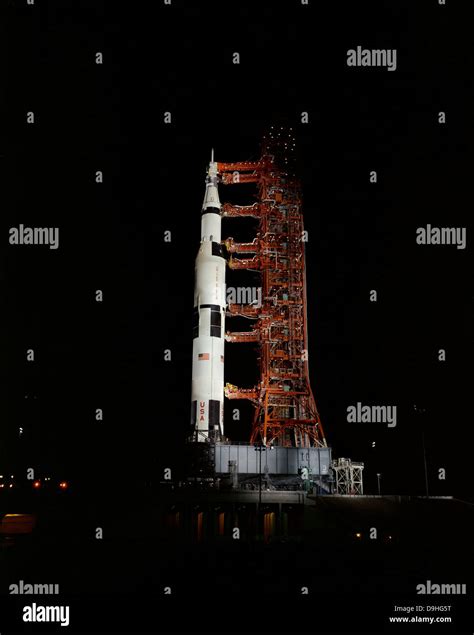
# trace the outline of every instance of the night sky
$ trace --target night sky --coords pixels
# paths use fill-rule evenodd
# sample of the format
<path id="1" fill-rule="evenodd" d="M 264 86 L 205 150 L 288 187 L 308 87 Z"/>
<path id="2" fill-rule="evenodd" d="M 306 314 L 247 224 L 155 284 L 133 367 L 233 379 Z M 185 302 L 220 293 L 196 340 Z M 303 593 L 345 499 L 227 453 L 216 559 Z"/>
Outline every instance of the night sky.
<path id="1" fill-rule="evenodd" d="M 312 385 L 332 454 L 365 462 L 366 493 L 376 493 L 376 473 L 381 471 L 383 493 L 424 494 L 422 429 L 425 434 L 430 493 L 472 498 L 470 472 L 472 321 L 472 247 L 469 227 L 466 247 L 416 245 L 418 226 L 467 227 L 472 205 L 472 54 L 470 25 L 461 3 L 431 1 L 300 3 L 193 3 L 177 1 L 118 5 L 102 2 L 36 2 L 34 6 L 15 0 L 8 7 L 5 143 L 1 155 L 7 204 L 2 205 L 3 334 L 0 463 L 3 471 L 22 476 L 27 467 L 82 485 L 90 481 L 142 483 L 160 479 L 163 466 L 179 466 L 179 453 L 190 419 L 193 284 L 206 165 L 213 146 L 217 161 L 257 160 L 261 138 L 271 125 L 291 125 L 296 136 L 307 243 L 309 359 Z M 256 355 L 251 346 L 226 345 L 226 380 L 244 387 L 253 385 L 257 378 Z M 355 403 L 397 405 L 398 426 L 346 423 L 346 409 Z M 8 245 L 8 231 L 19 225 L 59 228 L 59 248 Z M 397 49 L 397 69 L 347 67 L 346 51 L 357 47 Z M 226 406 L 226 433 L 238 441 L 249 439 L 252 408 L 243 402 L 241 422 L 229 420 L 231 403 Z M 253 221 L 225 219 L 222 234 L 240 240 L 252 240 Z M 253 188 L 220 187 L 221 200 L 243 204 L 255 201 Z M 26 349 L 35 349 L 35 362 L 26 362 Z M 95 421 L 95 408 L 104 408 L 104 421 Z M 239 286 L 250 277 L 229 275 Z M 103 184 L 95 183 L 95 171 L 103 170 Z M 446 469 L 446 481 L 437 480 L 438 468 Z M 104 302 L 95 302 L 95 290 L 103 290 Z M 26 112 L 34 111 L 35 124 L 27 124 Z M 164 362 L 164 349 L 172 350 L 172 362 Z M 446 362 L 438 361 L 438 349 L 446 349 Z M 438 112 L 446 112 L 446 124 L 438 124 Z M 377 183 L 369 183 L 369 171 L 377 171 Z M 162 240 L 166 229 L 172 232 L 171 244 Z M 372 289 L 378 291 L 377 303 L 368 301 Z M 240 52 L 240 65 L 232 64 L 233 52 Z M 103 52 L 103 65 L 94 63 L 98 51 Z M 173 115 L 171 125 L 163 122 L 167 110 Z M 301 112 L 308 112 L 309 124 L 301 123 Z"/>

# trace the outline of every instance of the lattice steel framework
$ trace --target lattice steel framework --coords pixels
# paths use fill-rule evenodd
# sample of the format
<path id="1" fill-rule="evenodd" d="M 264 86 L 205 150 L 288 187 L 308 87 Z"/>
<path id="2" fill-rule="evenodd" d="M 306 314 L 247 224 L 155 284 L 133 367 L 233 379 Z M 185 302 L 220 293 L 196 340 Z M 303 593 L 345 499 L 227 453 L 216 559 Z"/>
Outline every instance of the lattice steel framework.
<path id="1" fill-rule="evenodd" d="M 222 241 L 230 255 L 228 264 L 231 269 L 257 270 L 261 276 L 262 297 L 261 306 L 246 304 L 232 304 L 228 306 L 228 316 L 242 315 L 255 320 L 251 331 L 226 333 L 227 342 L 256 342 L 259 348 L 260 381 L 253 388 L 240 388 L 228 383 L 224 389 L 228 399 L 248 399 L 256 405 L 250 442 L 258 444 L 302 447 L 327 447 L 320 419 L 310 384 L 308 366 L 307 312 L 304 227 L 301 207 L 300 182 L 287 169 L 288 154 L 292 143 L 291 135 L 273 133 L 264 139 L 261 160 L 254 162 L 218 163 L 218 171 L 222 184 L 257 183 L 258 200 L 254 205 L 240 206 L 223 203 L 222 212 L 224 217 L 253 217 L 258 219 L 258 230 L 254 239 L 247 243 L 237 243 L 231 238 Z"/>
<path id="2" fill-rule="evenodd" d="M 341 495 L 363 495 L 363 474 L 364 464 L 353 462 L 349 459 L 344 458 L 340 458 L 332 461 L 331 467 L 334 473 L 334 493 Z"/>

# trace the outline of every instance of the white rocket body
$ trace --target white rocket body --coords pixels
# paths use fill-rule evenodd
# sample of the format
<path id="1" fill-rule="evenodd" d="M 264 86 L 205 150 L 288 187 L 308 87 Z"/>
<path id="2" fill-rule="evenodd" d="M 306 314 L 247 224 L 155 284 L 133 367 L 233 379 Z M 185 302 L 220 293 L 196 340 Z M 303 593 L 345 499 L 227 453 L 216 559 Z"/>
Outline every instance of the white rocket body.
<path id="1" fill-rule="evenodd" d="M 201 241 L 195 264 L 195 281 L 193 323 L 192 402 L 191 417 L 192 437 L 194 441 L 205 442 L 212 439 L 217 441 L 223 433 L 224 395 L 224 339 L 226 296 L 225 278 L 226 264 L 221 247 L 221 219 L 218 189 L 217 165 L 212 157 L 209 166 L 201 220 Z"/>

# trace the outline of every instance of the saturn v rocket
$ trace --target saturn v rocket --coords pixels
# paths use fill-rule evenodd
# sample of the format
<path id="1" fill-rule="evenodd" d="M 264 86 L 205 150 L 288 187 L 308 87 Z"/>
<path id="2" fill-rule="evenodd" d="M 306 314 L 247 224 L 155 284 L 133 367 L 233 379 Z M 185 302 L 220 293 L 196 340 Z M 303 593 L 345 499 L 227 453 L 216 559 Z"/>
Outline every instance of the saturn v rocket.
<path id="1" fill-rule="evenodd" d="M 223 433 L 224 395 L 224 328 L 226 301 L 225 273 L 226 265 L 221 246 L 221 204 L 219 200 L 217 167 L 213 150 L 206 179 L 206 187 L 201 216 L 201 241 L 195 264 L 195 279 L 193 321 L 193 343 L 191 415 L 192 440 L 202 442 L 219 439 Z"/>

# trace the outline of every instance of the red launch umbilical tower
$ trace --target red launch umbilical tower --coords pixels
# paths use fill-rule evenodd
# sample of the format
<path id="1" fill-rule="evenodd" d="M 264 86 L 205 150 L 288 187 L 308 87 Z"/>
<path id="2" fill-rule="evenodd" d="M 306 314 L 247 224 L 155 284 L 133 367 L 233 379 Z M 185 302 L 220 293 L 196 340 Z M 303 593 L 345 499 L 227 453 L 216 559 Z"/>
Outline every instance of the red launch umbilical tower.
<path id="1" fill-rule="evenodd" d="M 261 158 L 255 162 L 217 163 L 221 184 L 257 183 L 258 201 L 252 205 L 242 206 L 223 204 L 221 212 L 224 217 L 253 217 L 258 219 L 258 230 L 254 239 L 247 243 L 237 243 L 231 238 L 222 241 L 230 255 L 228 264 L 231 269 L 257 270 L 261 275 L 261 306 L 249 304 L 229 304 L 227 316 L 241 315 L 254 320 L 252 330 L 242 332 L 226 332 L 227 342 L 255 342 L 259 348 L 260 380 L 253 388 L 239 388 L 227 382 L 224 395 L 230 399 L 248 399 L 256 406 L 250 442 L 291 447 L 326 447 L 324 433 L 310 384 L 308 366 L 307 303 L 305 259 L 305 238 L 301 206 L 300 183 L 288 170 L 294 141 L 290 132 L 273 131 L 264 138 Z"/>

